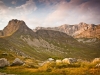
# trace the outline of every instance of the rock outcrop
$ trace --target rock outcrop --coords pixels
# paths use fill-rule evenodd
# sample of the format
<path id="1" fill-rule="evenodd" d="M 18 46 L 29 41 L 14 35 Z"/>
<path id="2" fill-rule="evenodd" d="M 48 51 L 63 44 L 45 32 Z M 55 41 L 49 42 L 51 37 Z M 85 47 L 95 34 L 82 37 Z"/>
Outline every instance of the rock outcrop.
<path id="1" fill-rule="evenodd" d="M 21 29 L 21 30 L 26 29 L 28 28 L 25 23 L 24 21 L 15 19 L 11 19 L 13 20 L 9 21 L 8 25 L 3 29 L 3 32 L 4 36 L 8 36 L 11 35 L 18 30 Z"/>
<path id="2" fill-rule="evenodd" d="M 76 34 L 75 38 L 99 38 L 100 40 L 100 25 L 95 25 L 91 24 L 93 25 L 87 25 L 86 29 L 78 34 L 79 31 L 76 32 L 77 36 Z"/>
<path id="3" fill-rule="evenodd" d="M 0 60 L 0 67 L 2 68 L 9 65 L 9 62 L 6 60 L 8 59 L 2 58 Z"/>

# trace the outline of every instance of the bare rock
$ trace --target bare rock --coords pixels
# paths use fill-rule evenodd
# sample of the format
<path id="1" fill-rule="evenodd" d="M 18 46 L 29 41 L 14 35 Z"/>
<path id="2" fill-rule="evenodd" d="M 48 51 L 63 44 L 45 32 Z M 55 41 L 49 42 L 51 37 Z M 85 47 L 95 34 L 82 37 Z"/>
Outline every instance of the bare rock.
<path id="1" fill-rule="evenodd" d="M 100 62 L 100 58 L 95 58 L 92 62 L 94 63 L 99 62 Z"/>
<path id="2" fill-rule="evenodd" d="M 17 58 L 13 61 L 12 66 L 17 66 L 18 65 L 19 66 L 24 64 L 24 62 L 18 58 Z"/>

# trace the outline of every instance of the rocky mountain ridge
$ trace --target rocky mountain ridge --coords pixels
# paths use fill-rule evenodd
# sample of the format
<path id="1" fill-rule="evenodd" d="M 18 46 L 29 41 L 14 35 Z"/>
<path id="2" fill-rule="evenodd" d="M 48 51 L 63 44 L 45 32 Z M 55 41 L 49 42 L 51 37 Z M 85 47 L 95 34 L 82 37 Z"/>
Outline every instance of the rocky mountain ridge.
<path id="1" fill-rule="evenodd" d="M 81 23 L 74 25 L 67 25 L 67 24 L 59 26 L 60 27 L 46 27 L 48 28 L 42 27 L 38 27 L 33 31 L 42 30 L 40 29 L 51 30 L 60 31 L 65 33 L 75 38 L 100 38 L 100 25 L 91 24 L 87 24 L 82 22 Z"/>

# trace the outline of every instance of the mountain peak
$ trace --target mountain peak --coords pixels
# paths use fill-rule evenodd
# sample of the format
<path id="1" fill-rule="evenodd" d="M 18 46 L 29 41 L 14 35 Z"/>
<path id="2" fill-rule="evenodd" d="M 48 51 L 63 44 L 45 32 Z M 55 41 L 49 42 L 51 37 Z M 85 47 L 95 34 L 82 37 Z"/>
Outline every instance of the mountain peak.
<path id="1" fill-rule="evenodd" d="M 3 30 L 3 32 L 4 36 L 8 36 L 11 35 L 18 30 L 24 30 L 28 28 L 29 29 L 23 20 L 11 19 L 13 20 L 10 20 L 8 24 Z"/>
<path id="2" fill-rule="evenodd" d="M 8 25 L 11 24 L 15 25 L 21 23 L 19 24 L 26 25 L 24 21 L 22 20 L 13 19 L 9 21 Z"/>

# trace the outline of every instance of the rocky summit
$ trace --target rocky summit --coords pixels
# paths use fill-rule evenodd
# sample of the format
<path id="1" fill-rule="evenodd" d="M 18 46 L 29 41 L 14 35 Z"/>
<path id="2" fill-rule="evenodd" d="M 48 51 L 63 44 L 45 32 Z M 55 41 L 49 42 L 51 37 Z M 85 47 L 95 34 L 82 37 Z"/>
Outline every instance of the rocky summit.
<path id="1" fill-rule="evenodd" d="M 16 31 L 20 31 L 20 33 L 24 31 L 24 32 L 28 32 L 26 31 L 30 30 L 27 26 L 24 21 L 15 19 L 11 19 L 13 20 L 9 21 L 8 25 L 1 31 L 0 30 L 0 35 L 3 36 L 9 36 L 16 32 Z"/>
<path id="2" fill-rule="evenodd" d="M 11 35 L 15 32 L 20 28 L 25 27 L 25 22 L 23 21 L 18 20 L 14 19 L 10 21 L 9 21 L 8 25 L 3 29 L 3 36 L 7 36 Z"/>
<path id="3" fill-rule="evenodd" d="M 52 58 L 61 58 L 59 59 L 66 58 L 79 58 L 88 59 L 92 59 L 96 57 L 99 57 L 100 50 L 99 45 L 100 47 L 100 39 L 96 39 L 99 37 L 99 27 L 100 29 L 99 25 L 95 25 L 91 24 L 90 25 L 85 23 L 81 23 L 77 25 L 63 25 L 58 27 L 50 28 L 51 27 L 47 28 L 39 27 L 34 30 L 34 31 L 27 26 L 25 22 L 21 20 L 14 19 L 10 21 L 9 21 L 8 25 L 2 30 L 0 32 L 0 57 L 7 57 L 3 55 L 1 55 L 5 52 L 7 52 L 7 56 L 10 59 L 14 59 L 14 57 L 18 56 L 25 58 L 31 58 L 40 60 L 44 60 L 51 57 Z M 87 38 L 91 38 L 91 37 L 94 39 L 85 39 Z M 86 38 L 84 39 L 82 39 L 84 37 Z M 79 38 L 78 40 L 75 38 Z M 95 33 L 97 34 L 94 34 Z"/>

